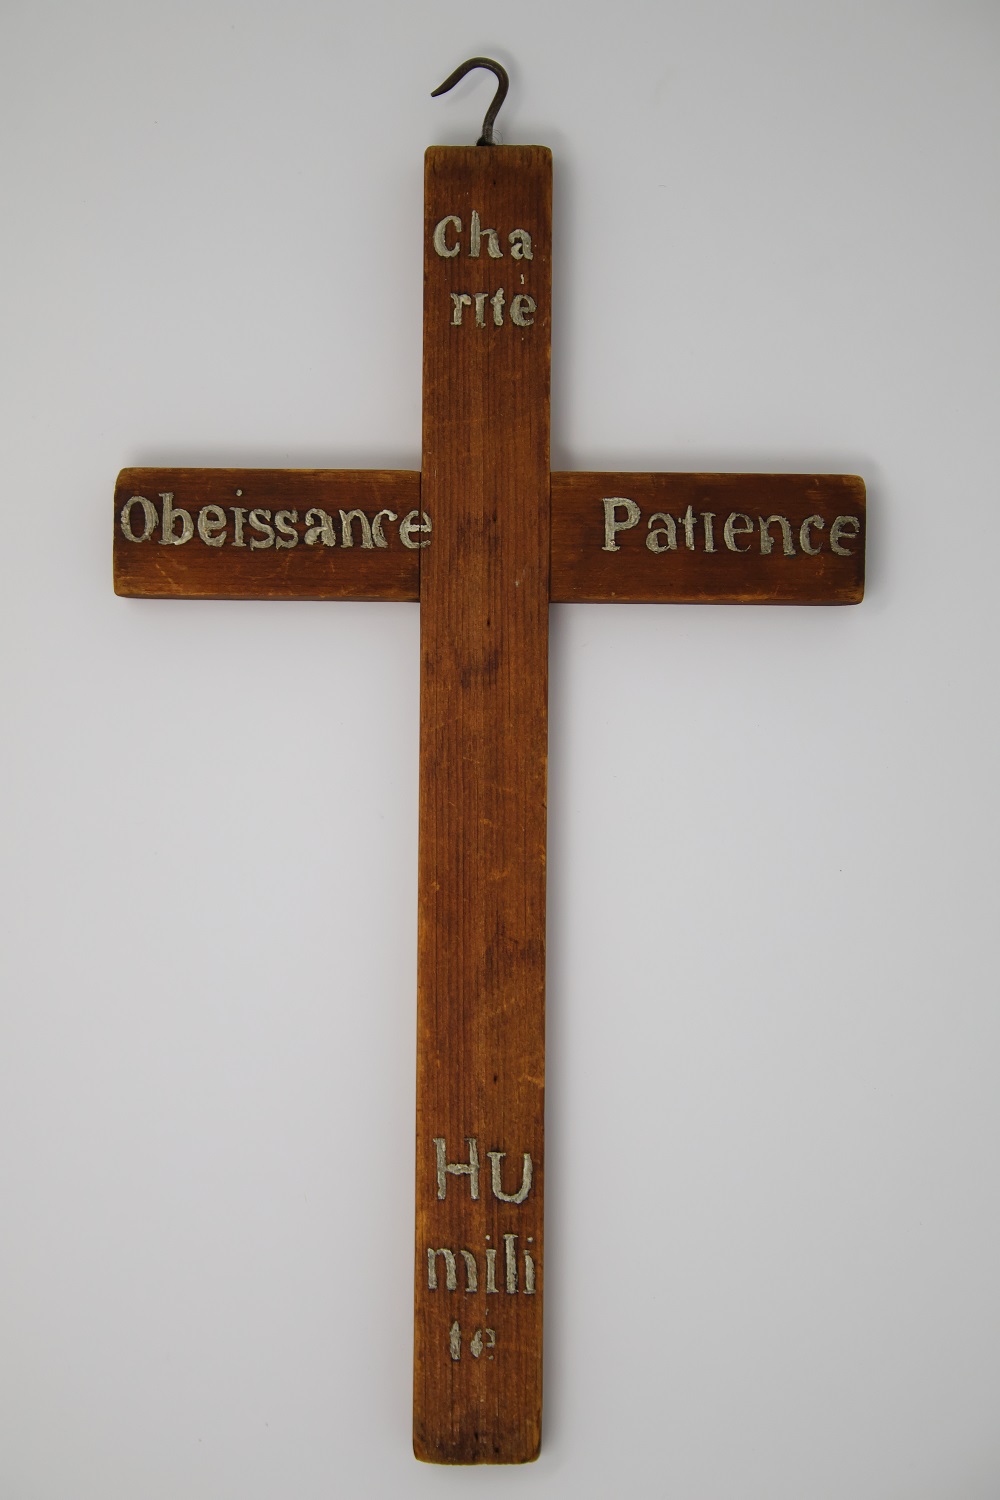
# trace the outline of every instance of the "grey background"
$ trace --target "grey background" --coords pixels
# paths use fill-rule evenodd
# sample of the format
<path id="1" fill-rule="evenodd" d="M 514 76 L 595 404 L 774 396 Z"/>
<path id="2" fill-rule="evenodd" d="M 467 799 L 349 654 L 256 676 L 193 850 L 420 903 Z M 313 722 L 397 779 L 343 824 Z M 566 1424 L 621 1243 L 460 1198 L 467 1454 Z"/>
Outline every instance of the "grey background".
<path id="1" fill-rule="evenodd" d="M 998 153 L 1000 13 L 981 4 L 469 3 L 6 3 L 0 16 L 3 351 L 3 981 L 0 1046 L 0 1498 L 13 1500 L 201 1500 L 423 1495 L 667 1496 L 690 1500 L 989 1500 L 1000 1494 L 1000 1198 L 996 933 Z M 532 1470 L 471 1473 L 418 1468 L 409 1453 L 418 621 L 415 606 L 125 603 L 110 591 L 110 497 L 125 463 L 420 466 L 421 151 L 476 137 L 490 83 L 427 97 L 457 61 L 484 50 L 512 67 L 502 138 L 550 144 L 555 167 L 554 466 L 856 470 L 870 484 L 869 597 L 858 610 L 558 607 L 552 610 L 546 1419 L 544 1456 Z"/>

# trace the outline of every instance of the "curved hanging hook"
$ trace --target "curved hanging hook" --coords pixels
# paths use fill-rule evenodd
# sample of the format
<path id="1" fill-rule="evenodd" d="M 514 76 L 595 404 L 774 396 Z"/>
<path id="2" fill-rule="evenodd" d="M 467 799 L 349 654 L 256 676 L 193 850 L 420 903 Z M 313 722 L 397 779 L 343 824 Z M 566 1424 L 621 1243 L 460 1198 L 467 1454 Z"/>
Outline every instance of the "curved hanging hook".
<path id="1" fill-rule="evenodd" d="M 509 77 L 502 65 L 491 59 L 483 57 L 475 57 L 468 60 L 454 70 L 442 84 L 432 92 L 431 97 L 436 97 L 448 91 L 453 87 L 472 70 L 476 68 L 484 68 L 493 72 L 498 80 L 497 92 L 484 118 L 482 135 L 476 144 L 480 146 L 494 146 L 493 127 L 499 110 L 507 94 L 509 86 Z"/>

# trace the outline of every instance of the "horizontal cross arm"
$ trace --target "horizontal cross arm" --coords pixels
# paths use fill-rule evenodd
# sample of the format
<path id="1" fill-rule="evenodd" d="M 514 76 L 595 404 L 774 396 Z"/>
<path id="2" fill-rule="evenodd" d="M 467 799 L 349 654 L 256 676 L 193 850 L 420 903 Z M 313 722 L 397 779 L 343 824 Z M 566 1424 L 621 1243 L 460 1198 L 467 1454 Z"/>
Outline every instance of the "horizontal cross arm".
<path id="1" fill-rule="evenodd" d="M 550 598 L 552 602 L 608 602 L 848 604 L 860 602 L 865 587 L 865 483 L 852 475 L 625 473 L 582 472 L 551 474 Z M 421 476 L 417 471 L 176 469 L 123 469 L 117 482 L 114 506 L 114 577 L 117 594 L 134 597 L 417 601 L 420 593 L 420 553 L 433 545 L 433 520 L 421 507 Z"/>
<path id="2" fill-rule="evenodd" d="M 615 602 L 849 604 L 860 602 L 864 588 L 865 536 L 865 485 L 853 475 L 646 473 L 553 473 L 552 477 L 550 597 L 553 602 Z"/>

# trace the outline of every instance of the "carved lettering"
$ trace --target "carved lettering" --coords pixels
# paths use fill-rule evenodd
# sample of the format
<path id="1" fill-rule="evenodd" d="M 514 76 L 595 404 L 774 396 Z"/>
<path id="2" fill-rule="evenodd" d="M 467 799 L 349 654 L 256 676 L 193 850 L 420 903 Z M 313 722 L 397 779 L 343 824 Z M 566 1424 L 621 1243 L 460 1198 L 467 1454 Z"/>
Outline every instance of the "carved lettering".
<path id="1" fill-rule="evenodd" d="M 463 327 L 465 308 L 474 308 L 474 324 L 478 329 L 487 327 L 486 307 L 488 303 L 492 311 L 493 327 L 500 328 L 504 323 L 504 311 L 507 301 L 506 290 L 502 286 L 492 293 L 481 291 L 473 293 L 451 291 L 451 327 Z M 510 318 L 514 325 L 523 328 L 532 328 L 537 307 L 535 299 L 526 293 L 517 293 L 510 302 Z"/>
<path id="2" fill-rule="evenodd" d="M 446 1248 L 433 1249 L 428 1246 L 427 1257 L 428 1289 L 433 1290 L 438 1290 L 437 1265 L 437 1257 L 442 1256 L 445 1267 L 445 1284 L 448 1291 L 457 1291 L 456 1259 L 453 1252 Z"/>
<path id="3" fill-rule="evenodd" d="M 472 297 L 468 294 L 463 293 L 459 294 L 452 292 L 451 297 L 453 308 L 451 321 L 453 326 L 461 326 L 462 322 L 462 315 L 464 306 L 472 306 Z"/>
<path id="4" fill-rule="evenodd" d="M 475 1293 L 478 1289 L 478 1271 L 476 1259 L 472 1252 L 462 1248 L 461 1253 L 466 1268 L 466 1293 Z"/>
<path id="5" fill-rule="evenodd" d="M 781 530 L 782 544 L 782 551 L 785 556 L 795 556 L 795 550 L 792 540 L 791 526 L 787 518 L 777 515 L 772 515 L 766 518 L 759 516 L 760 536 L 760 549 L 762 555 L 769 555 L 773 548 L 773 539 L 770 533 L 770 527 L 774 524 L 778 524 Z"/>
<path id="6" fill-rule="evenodd" d="M 482 229 L 479 213 L 474 209 L 471 216 L 469 256 L 473 258 L 479 258 L 481 240 L 485 238 L 487 245 L 487 252 L 490 258 L 498 259 L 503 257 L 496 230 L 491 228 Z"/>
<path id="7" fill-rule="evenodd" d="M 474 1359 L 479 1359 L 484 1351 L 496 1348 L 496 1332 L 490 1328 L 476 1328 L 469 1344 L 469 1351 Z M 450 1358 L 456 1362 L 461 1361 L 462 1335 L 460 1321 L 454 1320 L 449 1329 L 448 1347 Z M 489 1352 L 486 1357 L 492 1361 L 495 1356 Z"/>
<path id="8" fill-rule="evenodd" d="M 479 1180 L 480 1164 L 477 1137 L 466 1137 L 469 1150 L 469 1163 L 448 1163 L 445 1138 L 434 1138 L 437 1190 L 438 1200 L 444 1200 L 447 1192 L 447 1176 L 469 1176 L 472 1200 L 479 1200 Z"/>
<path id="9" fill-rule="evenodd" d="M 173 492 L 162 493 L 159 497 L 163 503 L 161 545 L 182 545 L 188 542 L 194 534 L 194 526 L 189 512 L 182 508 L 173 506 Z M 180 535 L 176 533 L 175 526 L 178 522 L 181 527 Z"/>
<path id="10" fill-rule="evenodd" d="M 455 1254 L 450 1248 L 427 1248 L 427 1258 L 428 1289 L 435 1292 L 439 1287 L 438 1279 L 437 1264 L 438 1256 L 442 1258 L 445 1270 L 445 1289 L 450 1292 L 457 1291 L 457 1262 Z M 459 1251 L 465 1270 L 465 1293 L 475 1293 L 478 1289 L 477 1263 L 474 1254 L 465 1248 Z"/>
<path id="11" fill-rule="evenodd" d="M 233 506 L 229 507 L 234 519 L 234 533 L 233 546 L 242 548 L 246 546 L 244 538 L 244 526 L 247 516 L 247 508 Z"/>
<path id="12" fill-rule="evenodd" d="M 159 518 L 155 507 L 150 500 L 142 496 L 132 496 L 124 505 L 120 514 L 120 527 L 123 535 L 129 542 L 140 543 L 150 540 Z M 132 508 L 137 505 L 142 507 L 144 521 L 142 533 L 136 534 L 131 524 Z"/>
<path id="13" fill-rule="evenodd" d="M 532 1184 L 532 1158 L 527 1152 L 523 1154 L 522 1180 L 520 1188 L 514 1194 L 507 1194 L 502 1187 L 501 1164 L 506 1156 L 503 1152 L 489 1151 L 487 1155 L 491 1163 L 491 1185 L 494 1196 L 500 1201 L 507 1203 L 522 1204 L 527 1197 Z"/>
<path id="14" fill-rule="evenodd" d="M 274 545 L 274 530 L 270 524 L 271 516 L 270 509 L 255 508 L 250 511 L 248 521 L 251 528 L 259 533 L 259 537 L 251 537 L 250 544 L 251 549 L 263 550 Z"/>
<path id="15" fill-rule="evenodd" d="M 429 546 L 433 526 L 427 513 L 412 509 L 400 521 L 397 513 L 384 507 L 371 517 L 362 507 L 339 510 L 339 524 L 327 509 L 314 506 L 305 511 L 302 526 L 298 509 L 236 506 L 226 506 L 213 502 L 190 508 L 177 505 L 172 491 L 160 494 L 160 507 L 146 496 L 132 495 L 118 512 L 118 528 L 125 541 L 138 545 L 154 540 L 159 527 L 161 545 L 183 546 L 193 542 L 216 550 L 225 546 L 263 550 L 293 550 L 297 545 L 373 549 L 388 549 L 391 543 L 385 526 L 398 523 L 399 544 L 409 551 Z"/>
<path id="16" fill-rule="evenodd" d="M 487 1233 L 485 1246 L 480 1250 L 468 1246 L 433 1243 L 426 1246 L 427 1290 L 432 1293 L 501 1296 L 533 1296 L 537 1295 L 538 1261 L 534 1234 L 523 1237 L 517 1230 L 507 1229 L 500 1236 L 502 1263 L 498 1269 L 498 1248 Z M 436 1198 L 439 1205 L 448 1198 L 449 1178 L 468 1178 L 470 1198 L 479 1202 L 481 1169 L 478 1136 L 466 1136 L 467 1159 L 450 1161 L 447 1137 L 432 1137 Z M 515 1191 L 506 1191 L 502 1173 L 508 1153 L 491 1149 L 486 1154 L 489 1161 L 489 1184 L 497 1204 L 519 1207 L 529 1198 L 533 1180 L 533 1157 L 527 1151 L 521 1154 L 520 1182 Z M 452 1335 L 460 1342 L 460 1333 Z M 480 1350 L 491 1345 L 479 1344 Z"/>
<path id="17" fill-rule="evenodd" d="M 502 1236 L 504 1244 L 505 1276 L 505 1289 L 508 1294 L 517 1294 L 517 1283 L 516 1234 L 506 1233 Z"/>
<path id="18" fill-rule="evenodd" d="M 431 521 L 427 513 L 412 510 L 405 516 L 400 524 L 399 533 L 401 544 L 409 550 L 416 550 L 430 545 L 430 537 L 432 529 Z M 420 541 L 411 540 L 414 534 L 427 536 L 428 540 Z M 414 519 L 419 516 L 421 520 Z"/>
<path id="19" fill-rule="evenodd" d="M 483 1290 L 486 1295 L 534 1296 L 537 1290 L 536 1256 L 526 1245 L 534 1245 L 534 1238 L 530 1237 L 518 1256 L 518 1234 L 514 1232 L 503 1233 L 503 1288 L 498 1288 L 496 1280 L 497 1249 L 489 1245 L 485 1251 L 486 1278 Z M 479 1291 L 478 1262 L 476 1255 L 467 1248 L 455 1250 L 445 1246 L 428 1246 L 426 1252 L 428 1291 L 455 1293 L 459 1291 L 458 1269 L 460 1260 L 464 1270 L 464 1294 L 474 1294 Z M 519 1274 L 523 1265 L 523 1286 Z"/>
<path id="20" fill-rule="evenodd" d="M 508 241 L 511 247 L 510 252 L 514 260 L 533 260 L 531 236 L 528 231 L 523 229 L 514 229 L 508 236 Z"/>
<path id="21" fill-rule="evenodd" d="M 831 550 L 839 556 L 852 556 L 853 552 L 850 548 L 840 545 L 842 538 L 846 538 L 850 540 L 857 538 L 860 532 L 860 519 L 855 516 L 837 516 L 830 527 L 830 538 Z"/>
<path id="22" fill-rule="evenodd" d="M 470 1343 L 470 1352 L 477 1360 L 481 1355 L 484 1349 L 493 1349 L 496 1345 L 496 1335 L 494 1329 L 486 1328 L 485 1330 L 477 1328 Z M 488 1359 L 492 1360 L 495 1356 L 488 1354 Z"/>
<path id="23" fill-rule="evenodd" d="M 673 516 L 662 512 L 657 512 L 650 516 L 647 523 L 648 534 L 646 540 L 646 547 L 655 554 L 668 550 L 676 550 L 677 542 L 676 522 Z M 613 550 L 605 546 L 604 550 Z"/>
<path id="24" fill-rule="evenodd" d="M 282 509 L 275 512 L 274 521 L 275 529 L 277 534 L 276 543 L 277 548 L 291 549 L 297 545 L 299 538 L 295 524 L 298 520 L 298 511 Z"/>
<path id="25" fill-rule="evenodd" d="M 512 322 L 519 327 L 532 327 L 534 320 L 533 315 L 536 310 L 535 300 L 531 296 L 524 294 L 518 294 L 513 298 L 510 309 Z"/>
<path id="26" fill-rule="evenodd" d="M 341 541 L 344 548 L 350 548 L 354 546 L 353 525 L 356 520 L 360 525 L 361 547 L 370 551 L 373 547 L 373 542 L 371 526 L 365 513 L 359 509 L 352 509 L 348 512 L 341 509 L 339 513 L 341 524 Z"/>
<path id="27" fill-rule="evenodd" d="M 218 547 L 223 546 L 226 538 L 226 519 L 224 510 L 220 505 L 210 504 L 201 508 L 198 514 L 197 525 L 198 535 L 207 546 Z"/>
<path id="28" fill-rule="evenodd" d="M 496 229 L 483 226 L 479 210 L 472 209 L 468 237 L 467 258 L 481 259 L 483 244 L 490 259 L 502 259 L 504 253 L 500 244 L 500 235 Z M 432 245 L 438 256 L 449 259 L 460 255 L 463 221 L 458 215 L 448 214 L 438 221 L 432 233 Z M 533 257 L 532 236 L 526 228 L 515 228 L 506 235 L 511 259 L 531 261 Z"/>
<path id="29" fill-rule="evenodd" d="M 861 518 L 856 515 L 838 516 L 830 525 L 817 513 L 800 520 L 776 513 L 754 519 L 742 512 L 731 512 L 722 523 L 722 545 L 730 552 L 746 555 L 757 551 L 761 557 L 771 556 L 816 558 L 826 549 L 840 556 L 853 556 L 856 549 L 853 545 L 861 535 Z M 717 538 L 715 511 L 696 511 L 694 504 L 689 502 L 683 512 L 676 515 L 662 511 L 652 512 L 646 520 L 645 547 L 654 554 L 676 553 L 681 535 L 686 551 L 713 554 L 721 550 Z M 643 520 L 640 506 L 628 496 L 603 497 L 603 552 L 621 552 L 618 534 L 634 529 Z"/>
<path id="30" fill-rule="evenodd" d="M 602 550 L 615 553 L 621 549 L 615 541 L 615 536 L 620 531 L 630 529 L 638 524 L 641 514 L 639 506 L 632 499 L 621 497 L 603 499 L 605 518 L 605 541 Z M 619 509 L 625 510 L 624 520 L 618 521 L 615 514 Z"/>
<path id="31" fill-rule="evenodd" d="M 457 234 L 461 234 L 463 225 L 460 218 L 454 215 L 448 215 L 439 221 L 433 232 L 433 245 L 437 254 L 444 258 L 451 258 L 458 255 L 460 247 L 458 241 L 449 247 L 446 238 L 448 227 L 453 226 Z"/>
<path id="32" fill-rule="evenodd" d="M 817 556 L 821 551 L 821 545 L 813 545 L 811 539 L 811 532 L 813 528 L 822 529 L 826 526 L 823 518 L 818 515 L 812 515 L 802 522 L 799 531 L 799 540 L 801 551 L 810 556 Z"/>
<path id="33" fill-rule="evenodd" d="M 308 528 L 304 538 L 305 544 L 309 546 L 320 544 L 331 547 L 336 546 L 336 533 L 332 517 L 326 510 L 319 508 L 310 508 L 305 514 L 305 521 Z"/>
<path id="34" fill-rule="evenodd" d="M 726 546 L 730 551 L 741 552 L 750 550 L 739 545 L 737 538 L 753 532 L 753 524 L 749 516 L 742 513 L 731 513 L 724 524 L 723 535 Z"/>
<path id="35" fill-rule="evenodd" d="M 384 519 L 393 523 L 398 519 L 397 514 L 385 508 L 375 514 L 371 524 L 371 531 L 372 539 L 376 548 L 388 548 L 388 543 L 384 534 L 382 523 Z"/>

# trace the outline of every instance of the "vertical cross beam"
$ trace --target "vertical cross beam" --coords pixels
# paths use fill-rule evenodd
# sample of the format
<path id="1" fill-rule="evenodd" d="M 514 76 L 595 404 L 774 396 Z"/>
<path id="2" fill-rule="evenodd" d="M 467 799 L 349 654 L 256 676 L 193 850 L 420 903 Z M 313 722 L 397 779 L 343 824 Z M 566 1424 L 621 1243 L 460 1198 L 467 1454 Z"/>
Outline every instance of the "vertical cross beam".
<path id="1" fill-rule="evenodd" d="M 551 154 L 541 147 L 431 148 L 425 158 L 424 416 L 421 506 L 434 517 L 434 544 L 420 553 L 421 642 L 414 1450 L 418 1458 L 445 1463 L 516 1462 L 535 1458 L 540 1442 L 549 500 Z"/>

